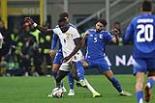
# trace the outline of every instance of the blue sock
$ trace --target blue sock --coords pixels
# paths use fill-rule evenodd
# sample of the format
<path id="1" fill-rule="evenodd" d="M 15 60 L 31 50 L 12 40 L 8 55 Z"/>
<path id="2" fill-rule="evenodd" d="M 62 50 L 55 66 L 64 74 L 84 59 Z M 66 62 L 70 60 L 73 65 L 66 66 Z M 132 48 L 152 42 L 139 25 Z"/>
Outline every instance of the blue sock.
<path id="1" fill-rule="evenodd" d="M 75 65 L 77 70 L 77 74 L 80 80 L 84 80 L 84 71 L 85 73 L 83 66 L 81 62 L 79 61 L 80 62 L 75 62 Z"/>
<path id="2" fill-rule="evenodd" d="M 114 87 L 115 87 L 118 92 L 122 92 L 122 90 L 121 86 L 119 82 L 116 78 L 113 77 L 109 79 Z"/>
<path id="3" fill-rule="evenodd" d="M 154 80 L 151 78 L 147 80 L 147 86 L 150 88 L 154 87 L 152 86 L 155 85 L 155 80 Z"/>
<path id="4" fill-rule="evenodd" d="M 136 93 L 137 103 L 143 103 L 143 91 L 139 91 L 137 92 Z"/>
<path id="5" fill-rule="evenodd" d="M 69 73 L 68 76 L 68 81 L 70 89 L 74 89 L 74 81 L 73 77 L 71 73 Z"/>

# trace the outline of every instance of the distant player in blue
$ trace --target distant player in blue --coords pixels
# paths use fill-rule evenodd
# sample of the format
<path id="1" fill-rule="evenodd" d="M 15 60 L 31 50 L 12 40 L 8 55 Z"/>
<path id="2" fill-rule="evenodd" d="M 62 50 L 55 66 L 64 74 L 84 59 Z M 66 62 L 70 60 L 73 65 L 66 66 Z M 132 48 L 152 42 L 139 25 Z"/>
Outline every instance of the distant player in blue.
<path id="1" fill-rule="evenodd" d="M 118 43 L 119 39 L 118 41 L 119 38 L 117 34 L 118 34 L 118 31 L 115 27 L 113 30 L 113 34 L 115 35 L 111 35 L 111 33 L 104 30 L 107 24 L 106 20 L 102 19 L 99 19 L 96 23 L 96 28 L 94 29 L 88 29 L 84 35 L 83 42 L 86 46 L 86 53 L 85 57 L 86 63 L 84 60 L 84 65 L 88 67 L 89 68 L 97 68 L 102 74 L 106 76 L 109 81 L 111 82 L 114 87 L 119 93 L 120 95 L 125 96 L 130 96 L 131 94 L 127 92 L 123 91 L 123 90 L 119 82 L 113 75 L 113 73 L 105 58 L 106 57 L 105 52 L 105 47 L 107 42 L 109 42 Z"/>
<path id="2" fill-rule="evenodd" d="M 135 61 L 133 65 L 133 69 L 134 73 L 136 76 L 136 86 L 135 84 L 136 93 L 137 103 L 143 103 L 143 89 L 144 77 L 145 73 L 148 73 L 148 78 L 147 83 L 145 89 L 145 101 L 148 102 L 150 101 L 151 91 L 151 89 L 155 83 L 155 16 L 153 15 L 152 14 L 152 5 L 151 1 L 146 1 L 146 0 L 142 2 L 142 13 L 138 16 L 134 18 L 133 19 L 127 28 L 126 32 L 124 36 L 124 42 L 127 43 L 131 41 L 131 43 L 132 41 L 134 46 L 133 49 L 133 57 Z"/>

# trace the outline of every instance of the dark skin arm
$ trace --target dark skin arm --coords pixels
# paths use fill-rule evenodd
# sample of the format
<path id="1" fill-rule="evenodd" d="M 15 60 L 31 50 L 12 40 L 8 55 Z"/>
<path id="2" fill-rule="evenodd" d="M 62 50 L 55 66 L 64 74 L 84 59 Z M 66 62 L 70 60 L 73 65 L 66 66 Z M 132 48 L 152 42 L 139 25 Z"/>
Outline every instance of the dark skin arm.
<path id="1" fill-rule="evenodd" d="M 63 61 L 63 62 L 67 62 L 70 58 L 71 60 L 71 57 L 75 55 L 80 49 L 82 46 L 82 40 L 81 42 L 82 38 L 77 38 L 75 39 L 74 40 L 76 46 L 70 55 L 64 58 Z"/>
<path id="2" fill-rule="evenodd" d="M 43 32 L 47 32 L 45 33 L 49 32 L 53 32 L 53 30 L 51 29 L 45 28 L 47 27 L 42 27 L 39 25 L 38 25 L 34 27 Z M 30 24 L 34 26 L 35 22 L 33 21 L 34 20 L 29 17 L 25 17 L 24 20 L 24 22 L 29 22 Z"/>
<path id="3" fill-rule="evenodd" d="M 45 28 L 47 27 L 42 27 L 39 25 L 37 25 L 36 28 L 41 31 L 44 32 L 48 33 L 48 32 L 52 33 L 51 32 L 53 33 L 53 30 L 51 29 Z"/>
<path id="4" fill-rule="evenodd" d="M 63 61 L 66 62 L 73 56 L 83 47 L 85 46 L 85 42 L 87 38 L 88 33 L 86 33 L 88 32 L 84 33 L 83 37 L 75 39 L 74 41 L 76 46 L 70 55 L 64 58 Z"/>

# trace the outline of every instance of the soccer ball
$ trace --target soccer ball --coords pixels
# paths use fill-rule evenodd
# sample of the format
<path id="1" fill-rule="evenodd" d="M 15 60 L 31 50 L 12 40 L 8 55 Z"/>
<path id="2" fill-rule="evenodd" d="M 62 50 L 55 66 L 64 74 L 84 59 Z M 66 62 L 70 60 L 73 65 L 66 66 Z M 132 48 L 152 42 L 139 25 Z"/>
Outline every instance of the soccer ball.
<path id="1" fill-rule="evenodd" d="M 58 98 L 62 98 L 64 93 L 62 88 L 54 88 L 52 91 L 52 96 Z"/>

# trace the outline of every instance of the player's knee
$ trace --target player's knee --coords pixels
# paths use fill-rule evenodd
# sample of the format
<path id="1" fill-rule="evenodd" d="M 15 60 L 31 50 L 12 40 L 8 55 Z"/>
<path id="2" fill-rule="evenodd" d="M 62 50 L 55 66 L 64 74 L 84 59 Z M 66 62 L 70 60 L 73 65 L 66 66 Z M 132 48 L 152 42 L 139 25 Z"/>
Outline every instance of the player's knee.
<path id="1" fill-rule="evenodd" d="M 57 72 L 58 71 L 60 66 L 56 65 L 53 65 L 52 68 L 52 72 Z"/>
<path id="2" fill-rule="evenodd" d="M 136 91 L 141 91 L 143 88 L 143 83 L 141 82 L 137 82 L 135 86 Z"/>
<path id="3" fill-rule="evenodd" d="M 112 71 L 111 70 L 107 70 L 109 71 L 104 72 L 104 75 L 109 79 L 113 78 L 113 76 L 114 76 Z"/>
<path id="4" fill-rule="evenodd" d="M 57 69 L 53 69 L 52 67 L 52 72 L 57 72 L 58 70 Z"/>

